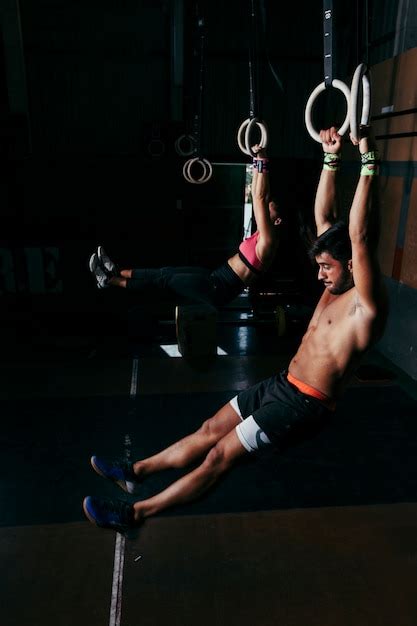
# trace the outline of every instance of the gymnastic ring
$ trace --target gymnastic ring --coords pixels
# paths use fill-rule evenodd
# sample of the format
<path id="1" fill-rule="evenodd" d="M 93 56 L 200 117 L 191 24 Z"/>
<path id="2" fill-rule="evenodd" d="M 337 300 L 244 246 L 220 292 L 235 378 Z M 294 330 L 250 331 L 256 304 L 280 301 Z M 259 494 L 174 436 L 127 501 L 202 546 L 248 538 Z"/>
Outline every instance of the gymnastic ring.
<path id="1" fill-rule="evenodd" d="M 250 152 L 247 151 L 242 139 L 241 134 L 242 136 L 243 131 L 249 123 L 250 122 L 250 118 L 248 118 L 241 124 L 238 130 L 237 137 L 237 141 L 240 149 L 243 153 L 249 155 L 250 157 Z"/>
<path id="2" fill-rule="evenodd" d="M 253 118 L 249 123 L 246 128 L 245 135 L 245 144 L 246 148 L 252 156 L 256 157 L 257 153 L 253 152 L 251 148 L 250 135 L 255 124 L 259 126 L 261 133 L 261 138 L 258 144 L 260 148 L 266 148 L 268 143 L 268 138 L 267 129 L 264 123 L 257 120 L 257 118 Z"/>
<path id="3" fill-rule="evenodd" d="M 203 173 L 200 179 L 196 180 L 192 178 L 191 173 L 191 167 L 196 161 L 200 161 L 199 157 L 195 157 L 188 160 L 184 163 L 183 170 L 183 175 L 187 182 L 194 184 L 197 184 L 200 180 L 204 179 L 207 173 L 207 168 L 204 162 L 200 162 L 203 170 Z"/>
<path id="4" fill-rule="evenodd" d="M 186 170 L 189 162 L 189 160 L 188 160 L 184 163 L 183 168 L 183 175 L 187 182 L 192 183 L 193 183 L 193 180 L 190 178 L 189 178 Z"/>
<path id="5" fill-rule="evenodd" d="M 260 128 L 261 134 L 261 138 L 259 144 L 260 148 L 266 148 L 268 141 L 268 136 L 266 126 L 255 117 L 253 118 L 248 118 L 240 125 L 237 136 L 237 140 L 239 147 L 243 153 L 249 156 L 256 156 L 256 154 L 252 152 L 250 145 L 248 145 L 250 132 L 256 123 Z M 244 142 L 242 139 L 243 132 L 245 129 Z"/>
<path id="6" fill-rule="evenodd" d="M 182 134 L 175 142 L 175 149 L 177 153 L 181 156 L 189 156 L 195 152 L 196 146 L 196 141 L 194 136 L 187 134 Z M 184 143 L 184 140 L 188 142 L 189 148 L 184 150 L 181 146 L 181 143 Z"/>
<path id="7" fill-rule="evenodd" d="M 212 166 L 208 160 L 204 158 L 196 159 L 202 166 L 204 171 L 203 176 L 196 180 L 192 178 L 191 173 L 191 168 L 194 162 L 190 162 L 187 169 L 187 172 L 191 180 L 196 184 L 202 184 L 210 180 L 213 171 Z"/>
<path id="8" fill-rule="evenodd" d="M 207 159 L 195 157 L 188 162 L 187 170 L 187 174 L 190 181 L 195 184 L 202 184 L 206 182 L 211 179 L 212 173 L 212 167 L 210 163 Z M 194 179 L 191 174 L 191 167 L 197 162 L 201 165 L 203 169 L 203 173 L 201 177 L 197 179 Z"/>
<path id="9" fill-rule="evenodd" d="M 320 93 L 326 89 L 325 83 L 323 80 L 312 92 L 307 102 L 305 112 L 305 123 L 309 134 L 316 142 L 322 143 L 319 133 L 314 129 L 311 118 L 312 108 L 315 100 Z M 345 83 L 335 78 L 330 85 L 344 94 L 347 104 L 347 111 L 345 119 L 342 125 L 338 131 L 339 135 L 344 135 L 348 128 L 350 119 L 350 89 Z"/>
<path id="10" fill-rule="evenodd" d="M 212 174 L 212 166 L 206 158 L 195 157 L 185 162 L 183 169 L 183 174 L 185 179 L 189 182 L 193 184 L 202 184 L 206 182 L 211 178 Z M 203 170 L 203 173 L 201 177 L 195 180 L 191 175 L 191 167 L 197 162 L 200 164 Z"/>
<path id="11" fill-rule="evenodd" d="M 358 141 L 360 140 L 360 136 L 357 111 L 360 84 L 362 83 L 362 109 L 360 121 L 360 125 L 368 125 L 369 123 L 371 100 L 371 89 L 369 71 L 365 63 L 361 63 L 356 69 L 352 81 L 351 90 L 350 113 L 350 127 L 353 138 Z"/>
<path id="12" fill-rule="evenodd" d="M 152 138 L 149 143 L 148 146 L 148 150 L 149 154 L 153 157 L 159 158 L 160 157 L 164 154 L 165 150 L 165 146 L 164 142 L 160 139 L 156 138 Z"/>

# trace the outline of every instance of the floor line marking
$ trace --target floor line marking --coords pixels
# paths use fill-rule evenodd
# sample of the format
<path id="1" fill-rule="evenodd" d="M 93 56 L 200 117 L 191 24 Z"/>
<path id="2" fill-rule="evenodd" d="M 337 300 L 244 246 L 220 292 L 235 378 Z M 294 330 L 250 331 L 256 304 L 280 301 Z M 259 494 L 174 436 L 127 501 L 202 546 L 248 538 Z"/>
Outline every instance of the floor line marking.
<path id="1" fill-rule="evenodd" d="M 137 393 L 138 379 L 138 361 L 139 361 L 137 357 L 133 358 L 132 368 L 131 381 L 130 394 L 130 398 L 134 399 L 135 398 Z"/>
<path id="2" fill-rule="evenodd" d="M 125 537 L 118 532 L 116 535 L 113 574 L 111 602 L 109 626 L 120 626 L 121 620 L 121 604 L 122 592 L 123 570 L 125 546 Z"/>
<path id="3" fill-rule="evenodd" d="M 126 537 L 120 533 L 116 534 L 114 559 L 112 587 L 110 613 L 109 626 L 120 626 L 121 622 L 122 596 L 123 577 Z M 138 371 L 138 357 L 133 357 L 130 390 L 130 399 L 135 399 L 137 393 Z M 131 439 L 129 433 L 124 436 L 125 459 L 129 461 L 131 452 Z"/>

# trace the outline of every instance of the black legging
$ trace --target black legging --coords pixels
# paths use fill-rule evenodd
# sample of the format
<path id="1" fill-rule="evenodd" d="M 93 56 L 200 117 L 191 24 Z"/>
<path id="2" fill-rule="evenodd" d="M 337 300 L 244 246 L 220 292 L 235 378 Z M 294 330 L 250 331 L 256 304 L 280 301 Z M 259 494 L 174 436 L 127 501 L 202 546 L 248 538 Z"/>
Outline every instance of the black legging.
<path id="1" fill-rule="evenodd" d="M 202 267 L 187 266 L 181 267 L 164 267 L 156 269 L 133 269 L 131 278 L 126 283 L 128 289 L 145 293 L 148 289 L 169 290 L 174 298 L 182 303 L 210 304 L 216 306 L 220 306 L 232 300 L 243 291 L 245 284 L 226 262 L 224 265 L 213 271 Z"/>

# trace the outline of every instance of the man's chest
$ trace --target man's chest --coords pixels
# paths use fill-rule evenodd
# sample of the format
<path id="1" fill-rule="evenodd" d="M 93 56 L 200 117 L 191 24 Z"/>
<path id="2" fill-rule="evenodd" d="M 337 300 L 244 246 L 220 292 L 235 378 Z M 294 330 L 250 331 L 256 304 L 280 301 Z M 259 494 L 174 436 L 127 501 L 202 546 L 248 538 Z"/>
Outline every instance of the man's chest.
<path id="1" fill-rule="evenodd" d="M 305 338 L 310 341 L 319 342 L 333 348 L 352 340 L 355 334 L 358 318 L 360 315 L 360 307 L 355 299 L 355 293 L 348 292 L 339 296 L 329 297 L 327 301 L 318 306 L 311 319 Z"/>

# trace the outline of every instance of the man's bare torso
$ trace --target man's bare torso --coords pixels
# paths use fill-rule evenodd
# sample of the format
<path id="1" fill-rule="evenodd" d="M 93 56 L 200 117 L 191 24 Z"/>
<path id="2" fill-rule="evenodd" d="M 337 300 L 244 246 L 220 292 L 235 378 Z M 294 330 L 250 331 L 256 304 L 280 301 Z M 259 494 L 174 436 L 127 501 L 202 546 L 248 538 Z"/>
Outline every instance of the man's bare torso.
<path id="1" fill-rule="evenodd" d="M 385 293 L 382 287 L 376 314 L 372 314 L 360 304 L 355 286 L 341 295 L 332 295 L 326 289 L 317 305 L 309 325 L 296 354 L 290 362 L 289 371 L 293 376 L 332 398 L 337 398 L 343 390 L 357 366 L 363 353 L 371 347 L 380 337 L 383 331 L 387 313 L 387 303 Z"/>

